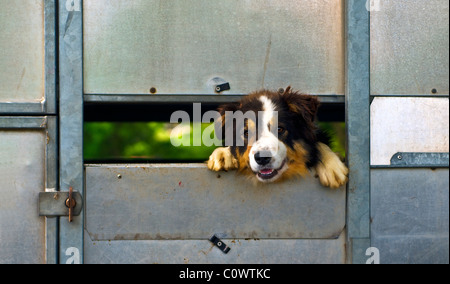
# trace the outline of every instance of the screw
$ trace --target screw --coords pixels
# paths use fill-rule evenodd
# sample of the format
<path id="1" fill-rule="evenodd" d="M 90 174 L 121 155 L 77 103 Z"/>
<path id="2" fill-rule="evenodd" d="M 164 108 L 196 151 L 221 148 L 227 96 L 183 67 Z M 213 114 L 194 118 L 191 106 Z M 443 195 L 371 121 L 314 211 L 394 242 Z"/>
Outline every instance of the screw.
<path id="1" fill-rule="evenodd" d="M 118 174 L 117 177 L 119 179 L 123 178 L 122 177 L 121 174 Z"/>
<path id="2" fill-rule="evenodd" d="M 402 155 L 398 155 L 397 158 L 398 160 L 402 160 L 403 156 L 402 158 Z"/>

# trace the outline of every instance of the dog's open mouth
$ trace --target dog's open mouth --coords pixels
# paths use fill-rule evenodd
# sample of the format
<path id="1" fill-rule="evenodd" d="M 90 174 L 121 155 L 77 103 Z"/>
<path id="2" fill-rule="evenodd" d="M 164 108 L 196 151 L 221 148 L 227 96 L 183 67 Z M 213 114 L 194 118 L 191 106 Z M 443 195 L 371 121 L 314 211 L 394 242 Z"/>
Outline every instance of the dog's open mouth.
<path id="1" fill-rule="evenodd" d="M 281 166 L 277 169 L 269 168 L 265 168 L 258 171 L 257 174 L 258 178 L 262 179 L 260 180 L 268 181 L 278 176 L 280 171 L 283 169 L 286 163 L 286 161 L 284 161 Z"/>

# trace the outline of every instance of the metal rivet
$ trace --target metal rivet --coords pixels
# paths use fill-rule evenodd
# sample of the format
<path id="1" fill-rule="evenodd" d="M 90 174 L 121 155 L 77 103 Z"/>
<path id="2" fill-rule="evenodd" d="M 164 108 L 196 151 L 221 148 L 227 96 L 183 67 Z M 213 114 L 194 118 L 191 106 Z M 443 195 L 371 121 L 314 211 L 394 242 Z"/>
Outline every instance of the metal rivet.
<path id="1" fill-rule="evenodd" d="M 432 91 L 433 94 L 437 94 L 438 90 L 437 92 L 437 89 L 433 88 Z"/>
<path id="2" fill-rule="evenodd" d="M 217 246 L 220 246 L 218 247 L 222 246 L 222 242 L 218 241 L 220 242 L 217 242 Z"/>
<path id="3" fill-rule="evenodd" d="M 397 158 L 398 160 L 402 160 L 403 156 L 402 158 L 402 155 L 398 155 Z"/>
<path id="4" fill-rule="evenodd" d="M 150 88 L 150 93 L 153 94 L 157 93 L 157 89 L 155 87 L 151 87 L 153 88 Z"/>
<path id="5" fill-rule="evenodd" d="M 123 178 L 122 177 L 121 174 L 118 174 L 117 177 L 119 179 Z"/>

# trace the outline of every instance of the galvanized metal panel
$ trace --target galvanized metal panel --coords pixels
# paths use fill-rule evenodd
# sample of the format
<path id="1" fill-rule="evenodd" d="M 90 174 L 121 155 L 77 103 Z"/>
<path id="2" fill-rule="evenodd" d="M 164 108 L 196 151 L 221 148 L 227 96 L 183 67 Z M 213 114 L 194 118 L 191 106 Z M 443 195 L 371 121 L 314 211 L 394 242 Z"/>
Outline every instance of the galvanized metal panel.
<path id="1" fill-rule="evenodd" d="M 128 0 L 84 0 L 84 62 L 85 94 L 150 94 L 150 88 L 156 88 L 156 94 L 215 94 L 212 79 L 218 77 L 230 83 L 232 89 L 224 94 L 245 94 L 256 89 L 292 86 L 305 92 L 317 94 L 344 94 L 344 46 L 342 1 L 331 0 L 313 1 L 306 0 L 248 1 L 225 0 L 221 1 L 199 0 L 184 1 Z"/>
<path id="2" fill-rule="evenodd" d="M 225 254 L 207 240 L 174 240 L 168 241 L 164 240 L 142 241 L 92 241 L 85 232 L 85 263 L 92 264 L 197 264 L 342 264 L 346 262 L 345 242 L 346 238 L 343 232 L 338 239 L 319 240 L 291 239 L 278 240 L 260 239 L 226 239 L 222 240 L 231 248 L 229 253 Z"/>
<path id="3" fill-rule="evenodd" d="M 1 131 L 13 133 L 41 133 L 44 138 L 42 142 L 44 149 L 38 148 L 39 151 L 44 151 L 45 155 L 45 159 L 40 162 L 44 168 L 45 177 L 43 187 L 40 180 L 36 183 L 36 188 L 32 188 L 35 195 L 38 195 L 34 192 L 55 191 L 57 186 L 57 145 L 56 138 L 57 134 L 56 117 L 0 117 L 0 137 Z M 58 218 L 40 218 L 39 223 L 44 220 L 45 227 L 43 239 L 45 240 L 45 257 L 46 263 L 53 264 L 57 262 L 57 224 Z M 31 201 L 29 204 L 23 203 L 21 207 L 14 208 L 9 214 L 14 214 L 14 210 L 23 211 L 26 213 L 18 213 L 22 217 L 26 214 L 35 214 L 34 210 L 37 206 L 31 196 L 26 196 L 26 201 Z M 22 259 L 27 258 L 27 262 L 39 262 L 40 256 L 28 256 L 28 251 L 18 250 L 14 252 L 14 259 Z M 20 161 L 18 161 L 18 166 L 10 165 L 9 171 L 20 171 Z M 41 248 L 41 243 L 26 244 L 26 246 L 37 245 L 31 250 L 36 250 Z M 26 141 L 20 141 L 18 148 L 25 145 Z M 23 172 L 23 179 L 27 178 L 27 172 Z M 32 154 L 31 157 L 37 156 L 41 152 Z M 37 149 L 33 147 L 29 151 L 34 151 Z M 6 147 L 5 152 L 11 149 Z M 29 222 L 35 222 L 34 218 Z M 36 164 L 39 162 L 36 157 Z M 1 150 L 0 155 L 3 158 Z M 11 156 L 15 153 L 9 153 Z M 14 246 L 9 249 L 13 250 Z M 16 158 L 20 158 L 20 154 Z M 0 170 L 2 165 L 0 164 Z"/>
<path id="4" fill-rule="evenodd" d="M 57 75 L 56 60 L 57 53 L 56 49 L 57 45 L 56 32 L 56 21 L 57 17 L 56 0 L 44 0 L 44 23 L 45 35 L 44 33 L 45 41 L 45 65 L 44 69 L 45 73 L 45 114 L 56 114 L 57 110 L 56 85 L 57 87 L 56 80 Z"/>
<path id="5" fill-rule="evenodd" d="M 449 153 L 410 153 L 400 152 L 395 154 L 391 159 L 391 166 L 396 167 L 407 167 L 412 168 L 416 167 L 425 168 L 423 167 L 432 168 L 449 168 Z"/>
<path id="6" fill-rule="evenodd" d="M 322 187 L 316 179 L 309 178 L 271 185 L 255 185 L 245 177 L 240 176 L 233 172 L 219 174 L 211 172 L 203 164 L 148 165 L 86 166 L 86 228 L 92 240 L 114 240 L 207 239 L 214 233 L 223 238 L 338 238 L 345 225 L 345 189 L 333 190 Z"/>
<path id="7" fill-rule="evenodd" d="M 371 171 L 371 211 L 372 223 L 371 228 L 372 246 L 379 249 L 381 263 L 449 263 L 449 169 L 377 169 Z"/>
<path id="8" fill-rule="evenodd" d="M 112 103 L 119 103 L 123 104 L 130 103 L 159 103 L 172 104 L 201 103 L 205 104 L 210 103 L 218 104 L 223 103 L 227 103 L 239 101 L 245 95 L 219 95 L 215 96 L 209 95 L 181 95 L 159 96 L 137 95 L 132 95 L 84 95 L 84 99 L 86 103 L 92 103 L 97 104 L 101 103 L 105 104 Z M 325 104 L 330 103 L 344 103 L 345 99 L 345 95 L 317 95 L 320 102 Z"/>
<path id="9" fill-rule="evenodd" d="M 82 52 L 83 54 L 82 43 L 82 0 L 72 2 L 68 1 L 58 1 L 59 21 L 59 84 L 60 88 L 59 93 L 59 106 L 60 154 L 59 165 L 60 191 L 68 191 L 70 187 L 84 195 L 83 156 L 83 89 Z M 59 241 L 59 259 L 61 263 L 83 263 L 83 233 L 84 211 L 80 215 L 73 218 L 73 222 L 69 223 L 67 217 L 61 217 L 59 227 L 60 238 Z M 67 5 L 73 3 L 73 6 Z"/>
<path id="10" fill-rule="evenodd" d="M 449 151 L 449 98 L 416 98 L 376 97 L 371 105 L 371 121 L 370 125 L 371 139 L 371 165 L 390 165 L 390 161 L 394 154 L 401 152 L 442 152 L 444 153 Z"/>
<path id="11" fill-rule="evenodd" d="M 371 91 L 373 95 L 393 94 L 410 95 L 427 94 L 432 95 L 434 89 L 437 94 L 449 94 L 449 0 L 410 0 L 406 1 L 390 0 L 376 0 L 371 15 Z"/>
<path id="12" fill-rule="evenodd" d="M 370 170 L 369 158 L 370 154 L 369 139 L 370 111 L 370 58 L 369 13 L 365 7 L 366 1 L 350 0 L 346 2 L 346 41 L 347 45 L 346 58 L 346 119 L 347 141 L 346 158 L 349 169 L 348 198 L 348 205 L 347 225 L 349 238 L 369 238 L 370 234 L 369 206 L 370 192 L 370 184 L 369 182 Z"/>
<path id="13" fill-rule="evenodd" d="M 44 72 L 44 0 L 0 0 L 0 24 L 1 28 L 0 33 L 0 70 L 2 70 L 2 76 L 0 76 L 0 102 L 40 103 L 44 98 L 45 91 L 44 86 L 45 75 Z"/>
<path id="14" fill-rule="evenodd" d="M 0 129 L 0 136 L 0 220 L 0 263 L 44 263 L 46 259 L 46 236 L 45 219 L 37 215 L 37 193 L 45 190 L 45 157 L 47 138 L 46 132 L 42 130 L 8 130 Z"/>

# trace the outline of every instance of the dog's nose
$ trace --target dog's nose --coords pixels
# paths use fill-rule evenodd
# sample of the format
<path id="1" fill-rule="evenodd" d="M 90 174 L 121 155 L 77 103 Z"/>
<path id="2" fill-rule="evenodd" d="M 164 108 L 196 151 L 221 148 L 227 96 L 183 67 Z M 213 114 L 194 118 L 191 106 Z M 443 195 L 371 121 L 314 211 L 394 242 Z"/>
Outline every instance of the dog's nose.
<path id="1" fill-rule="evenodd" d="M 254 156 L 255 160 L 259 165 L 263 166 L 269 164 L 272 158 L 272 157 L 270 152 L 257 152 Z"/>

